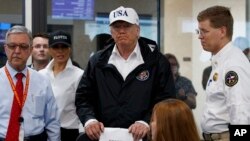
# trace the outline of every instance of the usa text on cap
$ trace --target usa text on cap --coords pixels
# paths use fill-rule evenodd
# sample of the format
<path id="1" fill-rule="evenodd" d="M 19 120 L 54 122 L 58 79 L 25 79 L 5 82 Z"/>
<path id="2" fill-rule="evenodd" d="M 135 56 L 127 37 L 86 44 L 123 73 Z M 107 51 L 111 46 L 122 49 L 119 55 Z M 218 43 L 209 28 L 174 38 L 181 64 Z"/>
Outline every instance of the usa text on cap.
<path id="1" fill-rule="evenodd" d="M 133 24 L 139 25 L 139 19 L 138 15 L 134 9 L 132 8 L 126 8 L 122 6 L 121 6 L 116 9 L 110 12 L 109 18 L 110 22 L 110 25 L 115 22 L 118 21 L 123 21 Z"/>

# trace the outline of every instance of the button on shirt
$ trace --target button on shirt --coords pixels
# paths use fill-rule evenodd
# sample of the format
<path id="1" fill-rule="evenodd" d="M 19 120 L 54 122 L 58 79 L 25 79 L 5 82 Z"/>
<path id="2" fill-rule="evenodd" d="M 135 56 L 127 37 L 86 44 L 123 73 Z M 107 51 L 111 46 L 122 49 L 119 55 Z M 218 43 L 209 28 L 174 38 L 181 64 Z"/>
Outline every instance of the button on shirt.
<path id="1" fill-rule="evenodd" d="M 56 114 L 57 108 L 50 83 L 40 74 L 34 70 L 30 69 L 26 67 L 22 72 L 25 75 L 22 80 L 25 89 L 26 78 L 27 72 L 29 69 L 30 77 L 28 92 L 27 96 L 21 115 L 23 117 L 23 121 L 20 128 L 25 131 L 23 132 L 25 137 L 39 134 L 46 130 L 48 135 L 48 140 L 53 141 L 60 141 L 60 131 L 59 116 Z M 0 138 L 5 138 L 7 131 L 14 94 L 5 72 L 4 67 L 0 68 L 0 127 Z M 10 66 L 7 62 L 6 66 L 15 85 L 17 80 L 15 76 L 18 72 L 12 68 Z"/>
<path id="2" fill-rule="evenodd" d="M 205 104 L 204 111 L 201 122 L 201 126 L 204 133 L 219 133 L 230 130 L 228 128 L 228 124 L 250 124 L 250 93 L 249 95 L 250 89 L 249 85 L 250 83 L 250 64 L 246 57 L 241 50 L 231 45 L 231 42 L 218 52 L 218 53 L 212 57 L 212 71 L 208 80 L 206 90 L 206 95 L 207 95 Z M 238 79 L 237 83 L 232 86 L 226 85 L 228 77 L 225 75 L 229 72 L 236 72 L 233 74 L 237 74 Z M 233 78 L 237 81 L 236 77 Z"/>
<path id="3" fill-rule="evenodd" d="M 73 65 L 71 60 L 70 58 L 67 62 L 65 69 L 59 73 L 58 73 L 55 77 L 53 72 L 54 60 L 53 60 L 49 63 L 45 69 L 39 71 L 39 72 L 47 77 L 51 83 L 54 94 L 58 107 L 58 112 L 60 116 L 61 127 L 68 129 L 78 129 L 80 125 L 80 121 L 77 115 L 76 116 L 75 97 L 76 93 L 75 93 L 78 86 L 80 80 L 83 74 L 83 70 Z"/>
<path id="4" fill-rule="evenodd" d="M 115 66 L 122 76 L 124 80 L 125 80 L 129 73 L 135 69 L 139 65 L 144 63 L 140 50 L 138 43 L 137 42 L 135 49 L 133 51 L 126 60 L 122 57 L 121 56 L 118 50 L 116 44 L 112 52 L 112 54 L 109 59 L 108 64 L 113 64 Z"/>

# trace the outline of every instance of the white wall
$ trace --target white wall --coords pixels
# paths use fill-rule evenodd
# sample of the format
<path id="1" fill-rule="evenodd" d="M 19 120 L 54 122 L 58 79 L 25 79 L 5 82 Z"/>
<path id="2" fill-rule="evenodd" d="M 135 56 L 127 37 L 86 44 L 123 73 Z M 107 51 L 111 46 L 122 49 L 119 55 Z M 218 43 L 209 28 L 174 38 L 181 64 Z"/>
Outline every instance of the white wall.
<path id="1" fill-rule="evenodd" d="M 32 31 L 32 0 L 25 0 L 25 27 Z M 31 64 L 32 60 L 31 56 L 30 56 L 27 62 L 27 65 Z"/>

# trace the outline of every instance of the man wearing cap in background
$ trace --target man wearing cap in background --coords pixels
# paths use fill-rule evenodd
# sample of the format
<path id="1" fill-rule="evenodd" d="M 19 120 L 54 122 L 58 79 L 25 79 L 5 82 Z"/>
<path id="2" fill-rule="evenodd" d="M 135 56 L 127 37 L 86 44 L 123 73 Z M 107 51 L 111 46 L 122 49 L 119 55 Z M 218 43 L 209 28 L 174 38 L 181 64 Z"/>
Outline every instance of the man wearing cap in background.
<path id="1" fill-rule="evenodd" d="M 70 56 L 72 46 L 71 43 L 71 38 L 70 34 L 64 31 L 56 31 L 51 33 L 49 39 L 49 51 L 53 59 L 50 62 L 46 67 L 46 68 L 40 71 L 39 72 L 46 76 L 50 80 L 58 108 L 58 112 L 60 116 L 61 130 L 61 141 L 72 141 L 76 140 L 76 139 L 79 134 L 79 127 L 81 127 L 79 118 L 76 114 L 75 99 L 75 92 L 81 78 L 83 74 L 83 70 L 73 65 Z"/>
<path id="2" fill-rule="evenodd" d="M 76 92 L 76 101 L 77 113 L 81 121 L 85 127 L 85 134 L 92 140 L 98 140 L 105 127 L 110 127 L 127 128 L 129 133 L 133 135 L 134 140 L 138 140 L 144 138 L 150 129 L 148 124 L 150 120 L 152 108 L 154 104 L 164 99 L 175 97 L 175 90 L 172 73 L 171 72 L 170 65 L 166 58 L 159 52 L 158 48 L 151 48 L 143 41 L 139 38 L 140 34 L 139 19 L 135 10 L 131 8 L 126 8 L 121 6 L 110 12 L 109 18 L 110 22 L 110 30 L 115 43 L 110 44 L 107 48 L 98 52 L 91 57 Z"/>

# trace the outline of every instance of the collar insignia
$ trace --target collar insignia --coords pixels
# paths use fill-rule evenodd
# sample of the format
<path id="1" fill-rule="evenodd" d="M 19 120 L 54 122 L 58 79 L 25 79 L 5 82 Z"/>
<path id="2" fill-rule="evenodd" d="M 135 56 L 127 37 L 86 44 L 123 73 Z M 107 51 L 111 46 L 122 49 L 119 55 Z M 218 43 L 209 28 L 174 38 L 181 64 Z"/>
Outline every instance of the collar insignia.
<path id="1" fill-rule="evenodd" d="M 214 73 L 213 77 L 213 81 L 217 81 L 218 77 L 218 73 L 216 73 L 218 72 Z"/>

